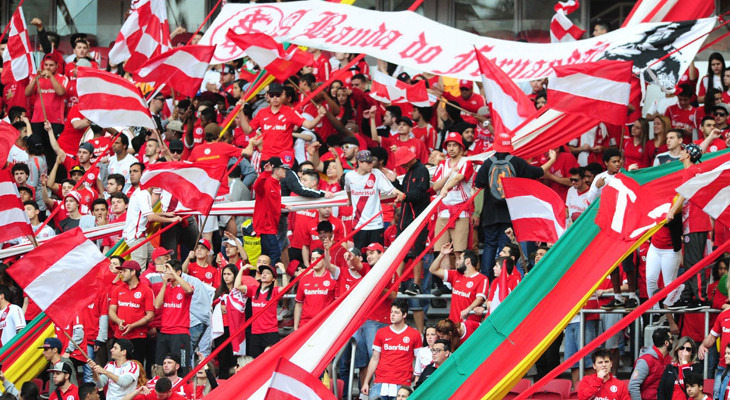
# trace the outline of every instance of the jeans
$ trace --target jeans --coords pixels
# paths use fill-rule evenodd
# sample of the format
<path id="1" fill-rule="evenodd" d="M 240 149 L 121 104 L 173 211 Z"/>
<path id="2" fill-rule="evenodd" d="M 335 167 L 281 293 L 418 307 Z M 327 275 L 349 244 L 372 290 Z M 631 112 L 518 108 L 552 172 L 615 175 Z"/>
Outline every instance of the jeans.
<path id="1" fill-rule="evenodd" d="M 189 333 L 190 333 L 192 351 L 188 360 L 188 365 L 193 366 L 195 365 L 194 360 L 194 354 L 198 345 L 200 340 L 203 333 L 204 325 L 202 324 L 197 324 L 190 327 Z"/>
<path id="2" fill-rule="evenodd" d="M 496 257 L 504 246 L 509 243 L 509 239 L 504 231 L 512 225 L 505 223 L 499 223 L 486 226 L 483 229 L 485 241 L 482 257 L 480 272 L 489 278 L 490 281 L 495 280 L 493 268 Z"/>
<path id="3" fill-rule="evenodd" d="M 86 383 L 94 383 L 93 378 L 93 374 L 90 367 L 86 364 L 84 364 L 83 367 L 83 382 Z M 93 344 L 87 344 L 87 348 L 86 351 L 90 359 L 94 360 L 95 357 L 94 346 Z"/>
<path id="4" fill-rule="evenodd" d="M 722 376 L 726 368 L 718 366 L 716 370 L 715 375 L 713 391 L 713 399 L 719 399 L 723 398 L 725 390 L 728 384 L 728 380 L 730 380 L 730 375 L 726 376 L 723 380 Z"/>
<path id="5" fill-rule="evenodd" d="M 268 255 L 272 262 L 269 264 L 273 266 L 280 261 L 281 249 L 278 242 L 276 234 L 260 234 L 261 244 L 261 248 L 262 254 Z"/>
<path id="6" fill-rule="evenodd" d="M 396 400 L 396 397 L 388 396 L 382 396 L 380 395 L 382 383 L 374 383 L 370 388 L 368 398 L 371 400 L 377 399 L 384 400 Z"/>
<path id="7" fill-rule="evenodd" d="M 564 343 L 564 355 L 566 359 L 573 355 L 582 347 L 580 343 L 580 322 L 572 322 L 574 323 L 569 323 L 565 330 Z M 589 343 L 596 338 L 596 333 L 598 324 L 598 320 L 585 320 L 585 337 L 583 345 Z M 593 366 L 591 355 L 589 354 L 584 357 L 584 364 L 585 368 L 592 368 Z M 579 363 L 575 363 L 571 368 L 579 368 Z"/>
<path id="8" fill-rule="evenodd" d="M 354 335 L 357 343 L 357 347 L 355 363 L 355 368 L 362 368 L 367 367 L 371 357 L 372 357 L 372 347 L 377 330 L 388 325 L 386 324 L 372 320 L 366 320 L 360 328 L 356 332 Z"/>

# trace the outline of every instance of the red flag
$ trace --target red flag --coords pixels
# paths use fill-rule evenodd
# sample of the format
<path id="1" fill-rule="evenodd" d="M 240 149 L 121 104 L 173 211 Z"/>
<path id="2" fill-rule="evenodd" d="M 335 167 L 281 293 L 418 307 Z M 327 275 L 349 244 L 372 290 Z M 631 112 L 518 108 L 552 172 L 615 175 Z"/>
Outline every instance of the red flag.
<path id="1" fill-rule="evenodd" d="M 13 178 L 9 169 L 2 169 L 0 172 L 0 226 L 2 226 L 2 230 L 0 230 L 0 243 L 5 241 L 23 236 L 33 236 L 33 232 L 28 218 L 26 214 Z"/>
<path id="2" fill-rule="evenodd" d="M 509 210 L 516 239 L 520 241 L 535 241 L 555 243 L 566 229 L 566 206 L 560 196 L 547 186 L 538 181 L 524 178 L 503 178 L 502 183 L 506 202 Z"/>
<path id="3" fill-rule="evenodd" d="M 139 91 L 132 83 L 117 75 L 97 69 L 85 67 L 78 67 L 77 86 L 77 92 L 79 96 L 79 111 L 90 120 L 101 127 L 128 126 L 139 126 L 152 129 L 156 128 L 148 108 Z"/>
<path id="4" fill-rule="evenodd" d="M 32 54 L 33 49 L 29 37 L 28 32 L 23 13 L 22 7 L 18 7 L 10 21 L 7 45 L 2 55 L 3 60 L 2 83 L 8 84 L 14 81 L 19 81 L 29 77 L 35 70 L 34 60 Z"/>
<path id="5" fill-rule="evenodd" d="M 140 0 L 132 3 L 131 13 L 123 25 L 109 54 L 109 62 L 116 65 L 128 61 L 124 66 L 125 71 L 134 73 L 138 71 L 147 60 L 168 50 L 171 46 L 169 35 L 169 27 L 167 19 L 166 5 L 164 0 Z"/>
<path id="6" fill-rule="evenodd" d="M 204 214 L 209 214 L 213 202 L 226 172 L 226 162 L 199 162 L 193 163 L 180 161 L 154 164 L 146 168 L 140 180 L 140 188 L 158 187 L 171 193 L 185 207 L 199 211 Z"/>
<path id="7" fill-rule="evenodd" d="M 190 45 L 176 48 L 151 58 L 140 67 L 139 71 L 134 74 L 137 79 L 146 82 L 153 82 L 159 85 L 164 83 L 186 96 L 193 97 L 198 92 L 211 59 L 215 50 L 215 46 Z"/>
<path id="8" fill-rule="evenodd" d="M 557 77 L 549 79 L 548 93 L 549 107 L 555 110 L 583 115 L 596 120 L 616 125 L 622 125 L 626 123 L 630 91 L 630 81 L 632 77 L 632 62 L 603 60 L 596 62 L 553 67 Z"/>
<path id="9" fill-rule="evenodd" d="M 701 173 L 693 177 L 677 188 L 677 192 L 687 199 L 696 206 L 725 226 L 730 226 L 730 181 L 730 162 L 726 162 L 708 172 Z"/>
<path id="10" fill-rule="evenodd" d="M 578 9 L 580 3 L 576 0 L 570 0 L 562 2 L 558 2 L 554 8 L 556 12 L 551 21 L 550 28 L 551 43 L 576 41 L 580 39 L 586 31 L 580 28 L 571 21 L 567 16 Z"/>
<path id="11" fill-rule="evenodd" d="M 270 382 L 270 385 L 266 393 L 265 399 L 269 399 L 294 400 L 298 399 L 305 400 L 334 400 L 336 397 L 322 382 L 310 373 L 293 363 L 284 358 L 279 358 Z"/>
<path id="12" fill-rule="evenodd" d="M 260 33 L 236 34 L 231 28 L 227 33 L 227 38 L 234 42 L 234 44 L 246 52 L 246 53 L 260 68 L 264 69 L 279 80 L 284 81 L 294 75 L 303 67 L 307 65 L 313 65 L 313 58 L 312 54 L 302 50 L 295 46 L 291 46 L 288 50 L 284 50 L 283 46 L 268 35 Z"/>
<path id="13" fill-rule="evenodd" d="M 0 120 L 0 165 L 5 166 L 9 156 L 10 150 L 17 140 L 19 136 L 19 131 L 14 127 L 10 124 L 4 121 Z"/>
<path id="14" fill-rule="evenodd" d="M 640 23 L 653 22 L 686 21 L 710 17 L 714 14 L 715 8 L 715 0 L 709 0 L 679 1 L 678 0 L 668 1 L 640 0 L 635 5 L 621 27 L 631 26 Z"/>
<path id="15" fill-rule="evenodd" d="M 94 243 L 86 239 L 80 228 L 75 228 L 45 242 L 27 254 L 7 270 L 13 279 L 22 287 L 24 291 L 53 321 L 56 325 L 64 327 L 70 325 L 74 318 L 97 297 L 101 289 L 102 278 L 107 270 L 109 262 Z"/>
<path id="16" fill-rule="evenodd" d="M 428 107 L 433 105 L 438 100 L 435 96 L 428 94 L 424 80 L 412 85 L 399 80 L 381 72 L 376 70 L 373 75 L 371 91 L 369 92 L 370 96 L 379 101 L 386 103 L 400 104 L 405 103 L 410 103 L 418 107 Z"/>

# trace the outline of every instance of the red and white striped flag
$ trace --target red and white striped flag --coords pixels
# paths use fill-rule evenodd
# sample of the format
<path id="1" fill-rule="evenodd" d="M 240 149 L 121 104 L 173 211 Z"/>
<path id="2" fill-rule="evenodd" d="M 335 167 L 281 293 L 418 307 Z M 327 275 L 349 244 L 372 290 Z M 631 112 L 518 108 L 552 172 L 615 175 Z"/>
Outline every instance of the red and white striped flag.
<path id="1" fill-rule="evenodd" d="M 2 230 L 0 230 L 0 243 L 23 236 L 33 236 L 33 231 L 21 200 L 10 169 L 2 169 L 0 172 L 0 226 L 2 226 Z"/>
<path id="2" fill-rule="evenodd" d="M 22 7 L 18 7 L 11 19 L 9 28 L 7 45 L 2 55 L 3 59 L 2 83 L 9 84 L 14 81 L 19 81 L 29 77 L 35 70 L 34 60 L 32 54 L 33 48 L 30 41 Z"/>
<path id="3" fill-rule="evenodd" d="M 139 81 L 152 82 L 159 85 L 164 83 L 186 96 L 194 97 L 200 87 L 209 64 L 215 50 L 215 46 L 190 45 L 176 48 L 149 59 L 141 67 L 135 76 Z"/>
<path id="4" fill-rule="evenodd" d="M 678 193 L 716 220 L 725 226 L 730 226 L 730 181 L 730 162 L 725 162 L 710 171 L 698 174 L 684 183 L 676 189 Z"/>
<path id="5" fill-rule="evenodd" d="M 4 166 L 8 160 L 9 154 L 12 147 L 18 139 L 19 135 L 19 131 L 14 127 L 10 124 L 4 121 L 0 120 L 0 165 Z"/>
<path id="6" fill-rule="evenodd" d="M 270 399 L 293 400 L 297 399 L 306 400 L 332 400 L 336 399 L 335 395 L 317 378 L 305 370 L 295 364 L 284 358 L 279 358 L 277 363 L 265 398 Z"/>
<path id="7" fill-rule="evenodd" d="M 548 96 L 550 108 L 568 113 L 574 113 L 615 125 L 622 125 L 626 123 L 630 91 L 630 81 L 632 74 L 632 62 L 603 60 L 595 62 L 553 67 L 557 77 L 550 77 L 548 88 Z"/>
<path id="8" fill-rule="evenodd" d="M 566 206 L 560 196 L 547 186 L 538 181 L 524 178 L 503 178 L 502 182 L 507 206 L 509 210 L 515 236 L 518 241 L 535 241 L 555 243 L 566 229 Z"/>
<path id="9" fill-rule="evenodd" d="M 554 8 L 556 12 L 551 21 L 550 28 L 551 43 L 570 42 L 580 39 L 586 31 L 580 28 L 571 21 L 567 16 L 578 9 L 579 5 L 578 0 L 570 0 L 566 1 L 561 1 L 556 4 Z"/>
<path id="10" fill-rule="evenodd" d="M 86 238 L 79 227 L 66 232 L 40 245 L 11 266 L 7 271 L 11 276 L 23 289 L 26 294 L 48 315 L 57 326 L 69 326 L 73 319 L 98 296 L 103 276 L 108 269 L 109 260 L 104 257 L 97 246 Z"/>
<path id="11" fill-rule="evenodd" d="M 90 120 L 101 127 L 138 126 L 152 129 L 156 128 L 146 103 L 141 96 L 139 89 L 130 82 L 115 74 L 89 67 L 78 67 L 77 86 L 77 92 L 79 96 L 79 111 Z"/>
<path id="12" fill-rule="evenodd" d="M 209 213 L 213 202 L 226 172 L 226 162 L 199 162 L 193 163 L 180 161 L 153 164 L 145 169 L 140 181 L 140 188 L 158 187 L 171 193 L 185 207 L 205 214 Z"/>
<path id="13" fill-rule="evenodd" d="M 379 71 L 375 71 L 373 75 L 371 91 L 369 93 L 372 98 L 382 102 L 395 104 L 410 103 L 418 107 L 430 107 L 437 101 L 436 97 L 428 93 L 424 80 L 413 85 L 406 83 Z"/>
<path id="14" fill-rule="evenodd" d="M 696 0 L 692 1 L 670 0 L 664 0 L 660 1 L 652 0 L 640 0 L 635 5 L 624 22 L 622 27 L 632 26 L 640 23 L 678 21 L 692 20 L 710 17 L 714 14 L 715 8 L 715 0 Z"/>
<path id="15" fill-rule="evenodd" d="M 313 58 L 312 54 L 302 50 L 293 45 L 286 51 L 282 45 L 266 34 L 258 33 L 236 34 L 231 28 L 227 33 L 227 38 L 240 48 L 257 64 L 279 80 L 284 81 L 294 75 L 303 67 L 309 65 L 313 65 Z"/>
<path id="16" fill-rule="evenodd" d="M 168 50 L 171 46 L 169 35 L 169 27 L 167 17 L 165 0 L 140 0 L 132 2 L 132 11 L 123 25 L 109 54 L 109 62 L 116 65 L 127 61 L 124 67 L 125 71 L 134 73 L 138 71 L 147 60 Z"/>

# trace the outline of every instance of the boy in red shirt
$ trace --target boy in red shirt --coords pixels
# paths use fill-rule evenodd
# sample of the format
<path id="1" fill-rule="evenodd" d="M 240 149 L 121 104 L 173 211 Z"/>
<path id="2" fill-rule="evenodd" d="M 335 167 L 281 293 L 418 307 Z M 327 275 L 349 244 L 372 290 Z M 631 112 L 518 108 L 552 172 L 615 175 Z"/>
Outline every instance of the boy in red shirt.
<path id="1" fill-rule="evenodd" d="M 280 181 L 286 177 L 286 171 L 282 160 L 278 157 L 271 157 L 264 165 L 263 170 L 254 184 L 253 187 L 255 194 L 255 206 L 253 218 L 253 227 L 256 234 L 260 236 L 262 254 L 268 255 L 274 265 L 280 261 L 281 251 L 277 238 L 278 227 L 281 214 L 281 188 Z"/>
<path id="2" fill-rule="evenodd" d="M 163 280 L 165 281 L 154 301 L 155 310 L 161 313 L 161 322 L 160 333 L 157 338 L 156 355 L 156 365 L 162 365 L 165 355 L 169 353 L 176 355 L 182 360 L 181 367 L 184 371 L 191 352 L 190 325 L 190 304 L 194 288 L 181 278 L 182 268 L 177 260 L 172 260 L 164 266 Z"/>
<path id="3" fill-rule="evenodd" d="M 220 275 L 220 271 L 208 262 L 208 257 L 211 250 L 211 243 L 206 239 L 200 239 L 194 251 L 191 251 L 188 258 L 182 266 L 184 272 L 187 266 L 187 273 L 192 276 L 215 288 L 219 286 L 221 282 Z"/>
<path id="4" fill-rule="evenodd" d="M 303 277 L 299 283 L 295 299 L 296 303 L 294 311 L 294 331 L 305 324 L 322 310 L 335 300 L 335 294 L 340 270 L 330 262 L 330 258 L 329 249 L 324 250 L 319 248 L 313 250 L 311 256 L 311 263 L 317 262 L 310 272 Z M 327 242 L 325 246 L 331 243 Z"/>
<path id="5" fill-rule="evenodd" d="M 154 317 L 153 292 L 148 286 L 140 284 L 139 277 L 142 268 L 136 261 L 130 260 L 124 262 L 119 269 L 121 273 L 121 280 L 123 284 L 117 286 L 112 289 L 109 307 L 109 321 L 117 326 L 113 335 L 117 339 L 129 339 L 134 348 L 130 358 L 144 363 L 145 350 L 147 346 L 147 335 L 148 325 Z"/>
<path id="6" fill-rule="evenodd" d="M 582 400 L 598 399 L 615 400 L 628 400 L 631 398 L 626 385 L 611 374 L 611 369 L 612 365 L 610 352 L 602 347 L 593 352 L 592 357 L 594 367 L 596 370 L 596 374 L 586 375 L 580 382 L 578 388 L 578 398 Z"/>

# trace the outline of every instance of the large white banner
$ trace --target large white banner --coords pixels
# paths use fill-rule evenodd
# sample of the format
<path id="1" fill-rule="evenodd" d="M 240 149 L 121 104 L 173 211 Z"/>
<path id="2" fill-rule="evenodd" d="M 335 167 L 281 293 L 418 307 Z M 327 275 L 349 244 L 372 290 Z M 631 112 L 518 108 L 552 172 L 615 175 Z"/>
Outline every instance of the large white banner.
<path id="1" fill-rule="evenodd" d="M 382 12 L 322 1 L 297 1 L 272 4 L 226 4 L 205 34 L 200 44 L 217 45 L 213 62 L 225 62 L 241 57 L 245 54 L 226 38 L 226 32 L 231 28 L 237 33 L 265 33 L 278 41 L 313 47 L 335 52 L 366 53 L 374 57 L 421 71 L 464 79 L 479 80 L 479 70 L 475 56 L 475 48 L 492 60 L 514 80 L 529 80 L 550 75 L 553 66 L 588 62 L 603 59 L 633 60 L 637 72 L 666 54 L 689 43 L 712 29 L 716 18 L 682 22 L 640 24 L 614 31 L 602 36 L 569 43 L 533 44 L 482 37 L 441 24 L 412 12 Z M 673 85 L 705 40 L 697 40 L 652 68 L 661 82 L 669 86 Z"/>

